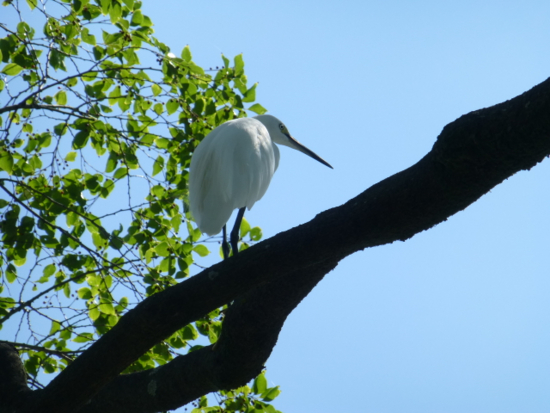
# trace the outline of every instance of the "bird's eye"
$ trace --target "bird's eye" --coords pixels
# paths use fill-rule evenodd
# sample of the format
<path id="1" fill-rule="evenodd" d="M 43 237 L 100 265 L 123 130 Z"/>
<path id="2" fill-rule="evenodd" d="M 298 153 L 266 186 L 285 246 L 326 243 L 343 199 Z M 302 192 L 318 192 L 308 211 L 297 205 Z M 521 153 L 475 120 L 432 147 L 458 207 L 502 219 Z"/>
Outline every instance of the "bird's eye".
<path id="1" fill-rule="evenodd" d="M 282 124 L 279 125 L 279 126 L 282 132 L 283 131 L 285 130 L 285 126 Z"/>

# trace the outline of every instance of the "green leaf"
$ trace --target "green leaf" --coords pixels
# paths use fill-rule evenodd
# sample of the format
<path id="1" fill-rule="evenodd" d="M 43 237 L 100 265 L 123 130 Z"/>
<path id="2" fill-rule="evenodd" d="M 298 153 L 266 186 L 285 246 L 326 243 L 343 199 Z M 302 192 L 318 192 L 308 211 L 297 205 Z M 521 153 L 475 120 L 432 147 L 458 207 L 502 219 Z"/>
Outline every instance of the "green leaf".
<path id="1" fill-rule="evenodd" d="M 141 25 L 143 21 L 143 16 L 141 11 L 139 10 L 138 10 L 133 13 L 131 23 L 132 25 L 137 26 Z"/>
<path id="2" fill-rule="evenodd" d="M 274 400 L 281 392 L 278 386 L 267 389 L 261 396 L 262 400 L 265 401 L 269 402 Z"/>
<path id="3" fill-rule="evenodd" d="M 37 4 L 37 0 L 26 0 L 26 1 L 29 6 L 31 10 L 35 10 L 33 9 L 36 8 Z"/>
<path id="4" fill-rule="evenodd" d="M 268 111 L 263 106 L 257 103 L 248 108 L 248 110 L 256 113 L 262 115 L 260 114 L 264 114 Z"/>
<path id="5" fill-rule="evenodd" d="M 22 67 L 15 63 L 9 63 L 11 64 L 7 64 L 1 72 L 9 76 L 14 76 L 20 73 L 23 69 Z"/>
<path id="6" fill-rule="evenodd" d="M 91 341 L 93 341 L 93 335 L 92 333 L 82 332 L 84 333 L 80 333 L 71 341 L 78 343 L 83 343 Z"/>
<path id="7" fill-rule="evenodd" d="M 116 2 L 113 1 L 110 8 L 109 15 L 112 23 L 114 24 L 118 22 L 122 15 L 122 8 L 120 4 Z"/>
<path id="8" fill-rule="evenodd" d="M 143 18 L 142 23 L 141 21 L 141 26 L 146 27 L 151 27 L 153 24 L 151 20 L 148 16 L 144 15 Z"/>
<path id="9" fill-rule="evenodd" d="M 91 82 L 95 80 L 97 78 L 98 72 L 94 71 L 89 71 L 82 74 L 81 79 L 85 81 L 86 82 Z"/>
<path id="10" fill-rule="evenodd" d="M 241 74 L 244 70 L 244 63 L 243 56 L 244 55 L 240 54 L 234 57 L 234 69 L 237 75 Z"/>
<path id="11" fill-rule="evenodd" d="M 92 321 L 94 321 L 98 319 L 101 314 L 97 306 L 95 306 L 89 309 L 89 316 Z"/>
<path id="12" fill-rule="evenodd" d="M 81 149 L 85 147 L 86 146 L 89 139 L 89 132 L 88 130 L 84 130 L 79 132 L 74 136 L 73 143 L 72 145 L 73 149 Z"/>
<path id="13" fill-rule="evenodd" d="M 224 67 L 226 68 L 229 67 L 229 63 L 230 63 L 228 58 L 226 58 L 222 53 L 222 59 L 224 63 Z"/>
<path id="14" fill-rule="evenodd" d="M 123 245 L 123 241 L 120 237 L 116 236 L 112 236 L 109 240 L 109 246 L 114 249 L 119 250 L 121 249 Z"/>
<path id="15" fill-rule="evenodd" d="M 13 170 L 13 163 L 14 165 L 13 157 L 9 152 L 2 150 L 0 150 L 0 169 L 5 171 L 9 174 L 11 175 Z"/>
<path id="16" fill-rule="evenodd" d="M 100 303 L 98 307 L 100 312 L 106 314 L 111 315 L 115 315 L 116 313 L 114 308 L 112 304 L 110 303 Z"/>
<path id="17" fill-rule="evenodd" d="M 192 60 L 192 55 L 190 49 L 188 45 L 186 45 L 183 49 L 181 54 L 181 58 L 186 62 L 191 62 Z"/>
<path id="18" fill-rule="evenodd" d="M 16 270 L 14 266 L 10 264 L 9 268 L 6 270 L 5 274 L 7 279 L 9 283 L 13 283 L 17 278 L 17 275 Z"/>
<path id="19" fill-rule="evenodd" d="M 179 107 L 179 102 L 174 98 L 167 100 L 166 107 L 168 115 L 170 115 L 174 113 Z"/>
<path id="20" fill-rule="evenodd" d="M 159 155 L 155 161 L 153 167 L 153 171 L 152 175 L 154 176 L 161 172 L 164 167 L 164 159 L 163 157 Z"/>
<path id="21" fill-rule="evenodd" d="M 243 217 L 240 228 L 240 237 L 242 238 L 246 236 L 250 231 L 251 228 L 250 225 L 247 220 Z"/>
<path id="22" fill-rule="evenodd" d="M 66 298 L 70 298 L 71 296 L 71 287 L 70 283 L 66 283 L 63 287 L 63 291 Z"/>
<path id="23" fill-rule="evenodd" d="M 67 104 L 67 96 L 65 91 L 61 90 L 55 96 L 54 94 L 54 98 L 59 105 L 63 105 L 63 106 Z"/>
<path id="24" fill-rule="evenodd" d="M 58 136 L 62 136 L 67 132 L 68 128 L 67 124 L 65 123 L 61 123 L 54 126 L 54 131 Z"/>
<path id="25" fill-rule="evenodd" d="M 54 264 L 50 264 L 46 266 L 43 271 L 43 275 L 46 277 L 49 277 L 55 273 L 56 269 L 56 265 Z"/>
<path id="26" fill-rule="evenodd" d="M 162 91 L 162 88 L 156 83 L 152 85 L 151 88 L 154 96 L 158 96 Z"/>
<path id="27" fill-rule="evenodd" d="M 164 187 L 163 187 L 160 185 L 156 185 L 151 189 L 151 193 L 155 195 L 156 197 L 160 198 L 164 195 L 165 191 Z"/>
<path id="28" fill-rule="evenodd" d="M 181 337 L 185 340 L 196 340 L 199 336 L 199 334 L 195 328 L 191 325 L 186 325 L 181 331 Z"/>
<path id="29" fill-rule="evenodd" d="M 267 387 L 267 380 L 265 376 L 264 372 L 263 372 L 255 378 L 253 383 L 252 390 L 254 394 L 260 395 L 264 393 L 266 391 Z"/>
<path id="30" fill-rule="evenodd" d="M 242 99 L 243 102 L 251 102 L 255 101 L 256 97 L 256 88 L 258 84 L 256 82 L 251 88 L 246 91 Z"/>
<path id="31" fill-rule="evenodd" d="M 108 179 L 103 186 L 103 187 L 100 192 L 100 196 L 103 198 L 107 198 L 111 192 L 112 192 L 115 187 L 114 181 Z"/>
<path id="32" fill-rule="evenodd" d="M 81 37 L 84 42 L 94 46 L 96 45 L 96 39 L 94 35 L 89 34 L 89 29 L 85 27 L 85 28 L 82 29 Z"/>
<path id="33" fill-rule="evenodd" d="M 49 334 L 52 335 L 54 334 L 61 329 L 61 324 L 55 320 L 51 322 L 51 326 Z"/>
<path id="34" fill-rule="evenodd" d="M 155 139 L 156 146 L 160 149 L 167 149 L 170 142 L 170 140 L 165 138 L 159 138 Z"/>
<path id="35" fill-rule="evenodd" d="M 162 242 L 155 247 L 155 251 L 157 254 L 158 255 L 162 257 L 166 257 L 170 255 L 170 247 L 168 243 L 166 242 Z"/>
<path id="36" fill-rule="evenodd" d="M 250 230 L 250 239 L 253 241 L 257 241 L 261 240 L 262 236 L 263 236 L 262 231 L 260 227 L 255 227 Z"/>
<path id="37" fill-rule="evenodd" d="M 207 247 L 201 244 L 200 244 L 193 246 L 193 251 L 197 253 L 199 256 L 203 257 L 207 256 L 210 252 L 207 248 Z"/>
<path id="38" fill-rule="evenodd" d="M 93 52 L 95 60 L 102 60 L 106 53 L 105 49 L 101 47 L 96 45 L 93 49 Z"/>
<path id="39" fill-rule="evenodd" d="M 107 161 L 105 172 L 109 173 L 115 170 L 115 169 L 118 164 L 118 158 L 112 154 L 111 154 Z"/>
<path id="40" fill-rule="evenodd" d="M 66 56 L 59 51 L 59 50 L 55 49 L 51 49 L 51 53 L 49 62 L 52 67 L 56 70 L 58 69 L 60 70 L 67 71 L 67 69 L 64 62 L 65 57 Z"/>
<path id="41" fill-rule="evenodd" d="M 70 78 L 66 83 L 66 86 L 69 88 L 71 88 L 77 85 L 78 84 L 78 80 L 75 76 L 74 78 Z"/>
<path id="42" fill-rule="evenodd" d="M 93 233 L 92 236 L 92 241 L 95 247 L 99 249 L 101 249 L 106 248 L 106 247 L 108 244 L 104 238 L 98 233 Z"/>
<path id="43" fill-rule="evenodd" d="M 113 176 L 113 178 L 117 180 L 122 178 L 128 175 L 128 168 L 124 167 L 121 167 L 116 170 Z"/>
<path id="44" fill-rule="evenodd" d="M 153 110 L 157 115 L 161 115 L 164 111 L 164 106 L 160 103 L 155 103 Z"/>
<path id="45" fill-rule="evenodd" d="M 101 285 L 102 281 L 102 278 L 98 276 L 91 274 L 89 274 L 86 278 L 87 283 L 91 286 L 93 287 L 97 287 Z"/>
<path id="46" fill-rule="evenodd" d="M 77 153 L 73 151 L 71 151 L 66 155 L 65 160 L 68 162 L 72 162 L 76 159 Z"/>
<path id="47" fill-rule="evenodd" d="M 128 299 L 127 297 L 122 297 L 119 301 L 119 303 L 116 307 L 117 312 L 121 312 L 128 307 Z"/>
<path id="48" fill-rule="evenodd" d="M 86 299 L 87 300 L 93 298 L 92 292 L 91 289 L 90 289 L 86 287 L 81 287 L 77 292 L 78 297 L 82 299 Z"/>

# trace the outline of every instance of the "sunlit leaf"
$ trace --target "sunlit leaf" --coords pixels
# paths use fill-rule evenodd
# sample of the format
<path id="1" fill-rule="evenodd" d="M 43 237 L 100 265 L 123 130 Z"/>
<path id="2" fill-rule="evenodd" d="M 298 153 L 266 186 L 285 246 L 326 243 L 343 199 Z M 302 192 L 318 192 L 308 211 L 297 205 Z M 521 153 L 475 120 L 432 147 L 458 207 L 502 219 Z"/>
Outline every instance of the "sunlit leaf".
<path id="1" fill-rule="evenodd" d="M 264 114 L 268 111 L 263 106 L 257 103 L 249 107 L 248 110 L 249 110 L 258 114 Z"/>
<path id="2" fill-rule="evenodd" d="M 207 248 L 207 247 L 201 244 L 200 244 L 193 247 L 193 251 L 200 255 L 199 256 L 203 257 L 207 256 L 210 252 Z"/>
<path id="3" fill-rule="evenodd" d="M 26 0 L 26 1 L 32 11 L 37 5 L 37 1 L 39 0 Z"/>
<path id="4" fill-rule="evenodd" d="M 263 372 L 255 378 L 253 383 L 252 390 L 255 394 L 260 395 L 264 393 L 266 391 L 267 387 L 267 378 L 266 380 L 265 375 Z"/>
<path id="5" fill-rule="evenodd" d="M 72 151 L 68 153 L 65 158 L 66 161 L 71 162 L 75 160 L 77 155 L 77 153 L 73 151 Z"/>
<path id="6" fill-rule="evenodd" d="M 263 393 L 262 393 L 261 397 L 263 401 L 267 401 L 269 402 L 274 400 L 281 392 L 278 386 L 270 388 L 269 388 Z"/>
<path id="7" fill-rule="evenodd" d="M 192 55 L 190 49 L 188 45 L 186 45 L 183 49 L 181 54 L 181 58 L 186 62 L 190 62 L 192 59 Z"/>
<path id="8" fill-rule="evenodd" d="M 153 165 L 153 171 L 152 175 L 154 176 L 158 174 L 164 167 L 164 159 L 163 157 L 159 155 L 155 161 Z"/>
<path id="9" fill-rule="evenodd" d="M 54 97 L 56 101 L 59 105 L 66 105 L 67 103 L 67 96 L 65 91 L 62 90 L 58 92 Z"/>
<path id="10" fill-rule="evenodd" d="M 23 69 L 22 67 L 15 63 L 10 63 L 3 68 L 2 73 L 3 73 L 9 76 L 14 76 L 20 73 Z"/>
<path id="11" fill-rule="evenodd" d="M 0 150 L 0 169 L 5 171 L 9 173 L 10 174 L 12 173 L 13 169 L 14 162 L 12 154 L 6 151 L 2 150 Z"/>
<path id="12" fill-rule="evenodd" d="M 167 112 L 169 115 L 175 112 L 179 107 L 179 103 L 176 99 L 172 98 L 166 103 L 166 106 Z"/>

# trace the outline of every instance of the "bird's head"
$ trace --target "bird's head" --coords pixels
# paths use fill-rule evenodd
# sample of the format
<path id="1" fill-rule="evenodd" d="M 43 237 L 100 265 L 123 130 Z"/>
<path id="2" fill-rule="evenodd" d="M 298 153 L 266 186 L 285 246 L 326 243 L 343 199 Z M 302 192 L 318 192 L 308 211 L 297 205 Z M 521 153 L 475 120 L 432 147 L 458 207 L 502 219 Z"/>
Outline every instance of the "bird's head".
<path id="1" fill-rule="evenodd" d="M 309 156 L 332 169 L 331 165 L 295 139 L 291 135 L 284 123 L 277 118 L 271 115 L 260 115 L 255 117 L 255 119 L 261 122 L 266 128 L 272 141 L 277 144 L 286 146 L 299 151 Z"/>

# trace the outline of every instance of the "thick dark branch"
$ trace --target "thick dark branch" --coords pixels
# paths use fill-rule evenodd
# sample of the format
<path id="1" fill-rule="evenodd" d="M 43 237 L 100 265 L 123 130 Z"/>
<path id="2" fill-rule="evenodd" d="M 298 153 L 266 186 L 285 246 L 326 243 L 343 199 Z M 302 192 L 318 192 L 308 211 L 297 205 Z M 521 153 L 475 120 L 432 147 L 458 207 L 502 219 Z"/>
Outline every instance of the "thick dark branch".
<path id="1" fill-rule="evenodd" d="M 155 344 L 182 326 L 221 306 L 246 294 L 251 297 L 267 284 L 294 274 L 297 285 L 318 268 L 323 267 L 328 271 L 346 256 L 362 249 L 406 239 L 439 223 L 465 208 L 504 180 L 520 170 L 529 169 L 550 154 L 550 79 L 524 94 L 504 103 L 468 114 L 445 127 L 431 151 L 415 165 L 375 185 L 342 206 L 324 212 L 308 223 L 267 240 L 175 286 L 144 301 L 120 320 L 119 324 L 97 342 L 55 379 L 42 393 L 34 410 L 30 408 L 24 411 L 42 411 L 71 412 L 82 406 L 133 361 Z M 288 314 L 294 307 L 292 298 L 285 302 L 284 295 L 279 297 Z M 257 347 L 263 353 L 272 348 L 272 343 L 257 342 Z M 231 382 L 231 377 L 214 383 L 214 387 Z M 233 338 L 233 333 L 225 325 L 224 334 Z M 248 311 L 254 312 L 254 304 L 250 303 Z M 239 299 L 240 305 L 248 305 Z"/>
<path id="2" fill-rule="evenodd" d="M 268 283 L 244 296 L 230 306 L 224 321 L 222 335 L 215 347 L 210 346 L 177 358 L 168 364 L 150 371 L 120 376 L 105 386 L 92 401 L 79 411 L 79 413 L 149 413 L 174 409 L 190 402 L 205 394 L 222 389 L 231 389 L 244 385 L 259 374 L 277 341 L 279 333 L 287 316 L 315 286 L 331 268 L 320 265 L 303 274 L 292 273 L 274 282 Z"/>
<path id="3" fill-rule="evenodd" d="M 25 400 L 25 395 L 30 395 L 31 391 L 27 385 L 27 378 L 25 370 L 18 353 L 16 349 L 9 344 L 4 343 L 0 343 L 0 411 L 16 411 L 18 403 Z"/>

